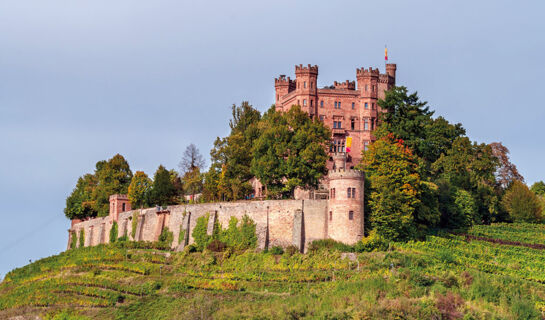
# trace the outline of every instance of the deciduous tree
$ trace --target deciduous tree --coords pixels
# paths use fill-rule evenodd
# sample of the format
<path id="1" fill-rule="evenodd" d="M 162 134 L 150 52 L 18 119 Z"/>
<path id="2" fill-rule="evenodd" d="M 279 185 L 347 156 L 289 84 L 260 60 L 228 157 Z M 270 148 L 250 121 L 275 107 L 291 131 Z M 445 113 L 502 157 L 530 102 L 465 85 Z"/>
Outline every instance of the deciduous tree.
<path id="1" fill-rule="evenodd" d="M 129 186 L 128 191 L 128 197 L 130 201 L 133 208 L 141 208 L 145 206 L 149 206 L 150 197 L 150 193 L 152 189 L 153 183 L 151 179 L 142 171 L 137 171 L 133 177 Z"/>
<path id="2" fill-rule="evenodd" d="M 506 192 L 502 200 L 502 204 L 514 221 L 531 222 L 541 222 L 544 220 L 542 203 L 538 197 L 521 181 L 515 180 L 510 186 Z"/>

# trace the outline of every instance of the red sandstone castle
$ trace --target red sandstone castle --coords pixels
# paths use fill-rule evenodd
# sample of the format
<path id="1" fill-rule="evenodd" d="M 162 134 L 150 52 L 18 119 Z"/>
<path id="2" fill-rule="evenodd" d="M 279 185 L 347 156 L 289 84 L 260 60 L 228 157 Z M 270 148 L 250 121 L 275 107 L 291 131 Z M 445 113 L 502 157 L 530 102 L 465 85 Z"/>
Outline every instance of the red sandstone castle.
<path id="1" fill-rule="evenodd" d="M 378 69 L 368 68 L 356 69 L 357 87 L 355 82 L 347 80 L 340 83 L 335 81 L 333 85 L 321 88 L 317 87 L 318 66 L 309 66 L 295 66 L 295 81 L 284 75 L 275 78 L 275 86 L 276 96 L 275 103 L 277 111 L 286 111 L 294 105 L 298 105 L 312 117 L 317 117 L 333 130 L 333 142 L 330 152 L 334 153 L 347 151 L 345 145 L 347 137 L 352 137 L 352 144 L 347 159 L 347 167 L 353 167 L 359 162 L 362 150 L 366 148 L 374 139 L 371 133 L 377 123 L 377 113 L 380 112 L 377 101 L 384 98 L 384 92 L 395 85 L 396 64 L 386 64 L 386 74 L 381 74 Z"/>

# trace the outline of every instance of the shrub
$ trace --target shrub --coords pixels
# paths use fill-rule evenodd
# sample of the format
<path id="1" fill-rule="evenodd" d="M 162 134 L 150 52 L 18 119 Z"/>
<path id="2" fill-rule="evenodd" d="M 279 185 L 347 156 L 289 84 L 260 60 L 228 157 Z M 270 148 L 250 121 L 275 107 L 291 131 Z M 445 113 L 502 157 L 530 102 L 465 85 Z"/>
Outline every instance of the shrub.
<path id="1" fill-rule="evenodd" d="M 216 239 L 214 240 L 213 240 L 208 244 L 206 248 L 211 251 L 214 252 L 222 252 L 227 248 L 226 244 Z"/>
<path id="2" fill-rule="evenodd" d="M 114 221 L 110 230 L 110 235 L 109 240 L 110 238 L 110 243 L 115 243 L 118 237 L 118 226 L 117 222 Z"/>
<path id="3" fill-rule="evenodd" d="M 385 251 L 388 249 L 388 243 L 381 237 L 378 234 L 375 230 L 372 230 L 369 235 L 370 236 L 365 237 L 355 245 L 355 251 L 358 252 Z"/>
<path id="4" fill-rule="evenodd" d="M 292 245 L 291 245 L 287 247 L 286 246 L 284 253 L 285 254 L 289 256 L 291 256 L 300 251 L 296 246 Z"/>
<path id="5" fill-rule="evenodd" d="M 284 252 L 283 248 L 279 246 L 275 246 L 273 247 L 268 251 L 272 254 L 275 255 L 282 255 Z"/>
<path id="6" fill-rule="evenodd" d="M 84 229 L 81 229 L 79 236 L 79 247 L 84 247 L 85 238 L 85 234 Z"/>
<path id="7" fill-rule="evenodd" d="M 117 239 L 117 242 L 124 242 L 129 240 L 128 236 L 126 235 L 122 236 Z"/>
<path id="8" fill-rule="evenodd" d="M 71 231 L 71 236 L 70 249 L 72 249 L 76 248 L 77 244 L 77 235 L 75 231 Z"/>
<path id="9" fill-rule="evenodd" d="M 178 239 L 178 244 L 181 244 L 185 239 L 186 231 L 187 230 L 183 229 L 183 225 L 180 225 L 180 229 Z"/>
<path id="10" fill-rule="evenodd" d="M 136 240 L 135 238 L 137 226 L 138 224 L 138 213 L 136 210 L 132 215 L 132 224 L 131 235 L 134 241 L 135 240 Z"/>
<path id="11" fill-rule="evenodd" d="M 331 239 L 319 239 L 321 240 L 316 240 L 311 243 L 308 250 L 313 252 L 322 249 L 332 250 L 336 251 L 345 252 L 350 252 L 355 251 L 353 247 L 343 243 L 342 242 Z"/>
<path id="12" fill-rule="evenodd" d="M 170 231 L 169 231 L 167 227 L 164 227 L 159 237 L 159 242 L 168 246 L 169 248 L 172 244 L 173 240 L 173 233 Z"/>
<path id="13" fill-rule="evenodd" d="M 256 224 L 246 215 L 244 215 L 240 224 L 236 217 L 231 217 L 229 224 L 227 229 L 222 230 L 220 225 L 218 229 L 219 235 L 219 239 L 223 242 L 229 247 L 233 248 L 237 250 L 244 250 L 256 247 L 257 243 Z"/>
<path id="14" fill-rule="evenodd" d="M 195 244 L 198 250 L 201 251 L 210 243 L 211 237 L 207 233 L 208 224 L 209 218 L 209 214 L 199 217 L 196 221 L 196 225 L 192 233 L 192 236 L 195 242 Z"/>
<path id="15" fill-rule="evenodd" d="M 531 222 L 539 222 L 543 221 L 542 203 L 538 197 L 523 183 L 519 181 L 514 181 L 505 194 L 502 200 L 502 204 L 514 221 Z"/>

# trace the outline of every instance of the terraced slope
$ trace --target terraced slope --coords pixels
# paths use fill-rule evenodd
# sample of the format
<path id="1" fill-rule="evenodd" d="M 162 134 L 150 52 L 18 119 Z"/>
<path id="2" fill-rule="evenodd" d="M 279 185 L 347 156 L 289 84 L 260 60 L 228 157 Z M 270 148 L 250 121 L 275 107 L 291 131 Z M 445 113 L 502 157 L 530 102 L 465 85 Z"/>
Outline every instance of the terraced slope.
<path id="1" fill-rule="evenodd" d="M 391 251 L 344 255 L 339 252 L 317 251 L 305 255 L 247 252 L 234 254 L 230 252 L 178 253 L 156 249 L 143 249 L 150 244 L 133 244 L 129 249 L 118 244 L 71 250 L 12 271 L 0 285 L 0 319 L 18 316 L 38 316 L 61 319 L 262 319 L 493 319 L 541 319 L 545 304 L 545 267 L 542 251 L 518 246 L 509 246 L 480 241 L 466 241 L 462 236 L 430 237 L 427 241 L 393 245 Z"/>

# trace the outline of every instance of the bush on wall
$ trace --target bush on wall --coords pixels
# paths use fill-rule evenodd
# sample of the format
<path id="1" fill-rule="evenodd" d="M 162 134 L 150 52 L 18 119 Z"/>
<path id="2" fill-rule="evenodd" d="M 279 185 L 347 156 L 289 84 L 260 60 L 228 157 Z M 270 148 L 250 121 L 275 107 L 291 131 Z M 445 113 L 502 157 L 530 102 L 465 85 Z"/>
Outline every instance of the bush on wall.
<path id="1" fill-rule="evenodd" d="M 110 230 L 110 235 L 109 240 L 110 238 L 110 243 L 115 243 L 118 237 L 118 226 L 117 222 L 114 221 Z"/>
<path id="2" fill-rule="evenodd" d="M 70 249 L 72 249 L 76 248 L 77 244 L 77 235 L 75 231 L 71 231 L 71 236 Z"/>
<path id="3" fill-rule="evenodd" d="M 84 229 L 81 229 L 79 236 L 79 247 L 84 247 L 85 238 Z"/>
<path id="4" fill-rule="evenodd" d="M 173 233 L 166 227 L 164 227 L 159 237 L 159 242 L 168 246 L 169 247 L 170 247 L 173 241 Z"/>
<path id="5" fill-rule="evenodd" d="M 134 240 L 136 233 L 136 232 L 138 221 L 138 212 L 134 211 L 132 217 L 132 224 L 131 235 Z"/>

